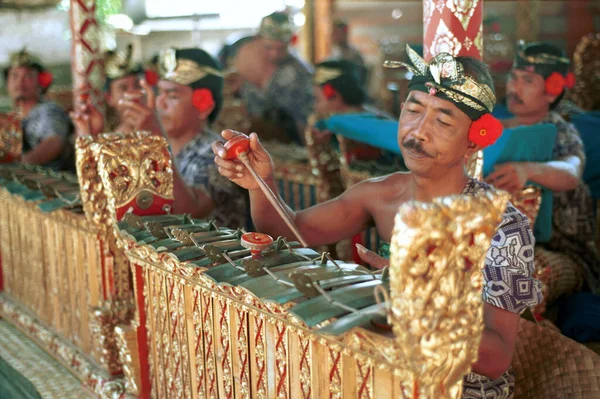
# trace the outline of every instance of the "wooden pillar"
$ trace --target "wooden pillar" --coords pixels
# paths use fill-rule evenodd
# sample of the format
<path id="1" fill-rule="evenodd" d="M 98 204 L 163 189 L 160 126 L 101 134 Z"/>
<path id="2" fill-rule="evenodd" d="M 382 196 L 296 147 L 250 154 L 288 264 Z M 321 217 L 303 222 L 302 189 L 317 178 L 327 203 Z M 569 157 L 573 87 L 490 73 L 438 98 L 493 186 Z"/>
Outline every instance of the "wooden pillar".
<path id="1" fill-rule="evenodd" d="M 74 108 L 82 103 L 85 94 L 89 95 L 93 103 L 97 105 L 100 110 L 104 110 L 104 104 L 102 92 L 102 87 L 104 83 L 103 58 L 99 26 L 95 16 L 96 6 L 96 0 L 70 0 L 70 26 L 72 35 L 71 62 L 74 102 Z"/>
<path id="2" fill-rule="evenodd" d="M 483 49 L 483 0 L 449 0 L 445 1 L 433 0 L 423 0 L 424 36 L 424 57 L 426 61 L 442 52 L 447 52 L 453 55 L 469 56 L 482 59 Z"/>
<path id="3" fill-rule="evenodd" d="M 302 50 L 302 54 L 304 59 L 309 61 L 314 64 L 315 56 L 315 14 L 314 12 L 315 4 L 314 4 L 316 0 L 305 0 L 305 4 L 303 10 L 303 12 L 306 18 L 304 26 L 302 30 L 303 45 Z"/>
<path id="4" fill-rule="evenodd" d="M 539 18 L 540 0 L 518 0 L 516 7 L 517 33 L 517 40 L 522 40 L 526 42 L 533 42 L 538 40 L 539 32 Z"/>
<path id="5" fill-rule="evenodd" d="M 331 37 L 333 21 L 333 12 L 335 4 L 335 0 L 314 0 L 314 42 L 315 46 L 314 51 L 314 63 L 321 62 L 331 53 Z"/>
<path id="6" fill-rule="evenodd" d="M 566 2 L 567 27 L 566 31 L 567 41 L 567 53 L 570 58 L 573 56 L 576 46 L 583 37 L 590 33 L 594 33 L 594 13 L 592 7 L 592 2 L 588 0 L 580 0 Z"/>

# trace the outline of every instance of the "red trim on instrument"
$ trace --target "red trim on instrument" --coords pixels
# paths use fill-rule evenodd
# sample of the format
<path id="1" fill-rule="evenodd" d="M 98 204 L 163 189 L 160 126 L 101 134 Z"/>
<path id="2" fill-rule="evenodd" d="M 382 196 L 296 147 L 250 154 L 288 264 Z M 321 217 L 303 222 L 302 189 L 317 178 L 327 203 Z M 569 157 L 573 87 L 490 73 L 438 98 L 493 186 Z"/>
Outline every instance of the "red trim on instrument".
<path id="1" fill-rule="evenodd" d="M 107 291 L 105 279 L 106 274 L 105 273 L 105 266 L 106 258 L 104 250 L 104 244 L 103 240 L 98 240 L 99 244 L 101 258 L 101 262 L 102 289 L 102 293 L 104 300 L 107 300 Z"/>
<path id="2" fill-rule="evenodd" d="M 356 247 L 356 244 L 364 245 L 362 238 L 362 234 L 360 233 L 352 237 L 352 257 L 353 261 L 357 264 L 363 264 L 363 262 L 358 253 L 358 251 Z"/>
<path id="3" fill-rule="evenodd" d="M 165 214 L 165 210 L 164 209 L 165 205 L 169 205 L 172 209 L 173 204 L 173 200 L 164 198 L 153 194 L 153 202 L 151 206 L 146 209 L 142 209 L 137 205 L 136 198 L 134 198 L 126 204 L 118 208 L 116 211 L 117 220 L 121 220 L 123 216 L 127 213 L 128 209 L 133 208 L 133 212 L 135 215 L 142 216 L 158 215 Z"/>
<path id="4" fill-rule="evenodd" d="M 136 298 L 137 306 L 139 317 L 139 325 L 136 332 L 137 332 L 138 353 L 140 364 L 140 393 L 139 398 L 143 399 L 150 398 L 151 392 L 151 387 L 149 363 L 148 332 L 146 326 L 146 318 L 144 298 L 144 289 L 143 270 L 140 265 L 135 265 L 135 280 L 137 297 Z"/>

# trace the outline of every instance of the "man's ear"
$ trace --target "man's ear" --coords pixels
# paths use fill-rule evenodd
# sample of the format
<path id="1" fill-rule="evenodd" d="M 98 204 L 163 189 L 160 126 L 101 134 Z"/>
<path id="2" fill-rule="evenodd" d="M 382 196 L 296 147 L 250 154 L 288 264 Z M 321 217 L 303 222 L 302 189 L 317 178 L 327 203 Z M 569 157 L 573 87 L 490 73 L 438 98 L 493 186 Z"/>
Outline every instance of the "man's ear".
<path id="1" fill-rule="evenodd" d="M 544 96 L 549 106 L 555 102 L 556 100 L 560 95 L 560 94 L 558 95 L 545 93 Z"/>
<path id="2" fill-rule="evenodd" d="M 474 154 L 481 150 L 482 148 L 478 145 L 469 140 L 468 143 L 467 151 L 465 153 L 465 158 L 468 159 Z"/>
<path id="3" fill-rule="evenodd" d="M 216 106 L 216 104 L 213 104 L 211 107 L 201 112 L 202 111 L 197 110 L 199 117 L 201 120 L 205 120 L 208 121 L 208 119 L 211 114 L 214 110 Z"/>

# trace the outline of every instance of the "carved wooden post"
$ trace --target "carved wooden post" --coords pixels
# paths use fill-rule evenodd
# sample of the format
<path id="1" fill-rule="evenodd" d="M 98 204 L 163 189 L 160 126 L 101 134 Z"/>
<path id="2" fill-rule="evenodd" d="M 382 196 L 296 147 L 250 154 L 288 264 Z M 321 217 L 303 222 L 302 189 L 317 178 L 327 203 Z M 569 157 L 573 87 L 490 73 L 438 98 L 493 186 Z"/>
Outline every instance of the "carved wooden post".
<path id="1" fill-rule="evenodd" d="M 102 86 L 104 82 L 103 59 L 99 27 L 95 14 L 96 8 L 96 0 L 70 0 L 70 24 L 72 35 L 71 61 L 74 99 L 73 103 L 74 107 L 80 105 L 85 96 L 89 95 L 92 101 L 100 110 L 104 110 L 104 103 L 102 93 Z"/>
<path id="2" fill-rule="evenodd" d="M 469 56 L 481 59 L 483 52 L 483 0 L 423 0 L 424 33 L 424 58 L 427 62 L 434 56 L 442 52 L 447 52 L 453 55 Z"/>
<path id="3" fill-rule="evenodd" d="M 539 28 L 539 20 L 540 0 L 519 0 L 516 5 L 517 36 L 517 40 L 523 40 L 526 42 L 532 42 L 538 40 Z"/>

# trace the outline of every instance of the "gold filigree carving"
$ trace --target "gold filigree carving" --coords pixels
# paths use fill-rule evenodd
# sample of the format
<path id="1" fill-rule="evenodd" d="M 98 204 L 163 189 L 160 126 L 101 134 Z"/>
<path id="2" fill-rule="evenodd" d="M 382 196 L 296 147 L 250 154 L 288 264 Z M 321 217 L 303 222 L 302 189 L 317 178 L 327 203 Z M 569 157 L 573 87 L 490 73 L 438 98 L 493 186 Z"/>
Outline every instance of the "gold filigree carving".
<path id="1" fill-rule="evenodd" d="M 267 353 L 265 349 L 265 329 L 266 329 L 264 316 L 253 315 L 252 320 L 254 321 L 253 326 L 253 337 L 254 349 L 253 364 L 256 371 L 254 386 L 254 391 L 258 398 L 267 398 L 267 384 L 266 365 Z"/>
<path id="2" fill-rule="evenodd" d="M 531 186 L 527 186 L 512 195 L 511 200 L 513 205 L 528 217 L 531 226 L 534 226 L 537 218 L 541 203 L 541 190 L 539 187 Z"/>
<path id="3" fill-rule="evenodd" d="M 452 198 L 435 199 L 431 204 L 409 203 L 402 206 L 396 216 L 391 246 L 390 289 L 391 306 L 388 317 L 396 337 L 396 349 L 400 359 L 404 359 L 408 369 L 423 394 L 429 397 L 445 397 L 459 398 L 462 390 L 462 378 L 470 369 L 472 363 L 477 359 L 479 343 L 483 332 L 483 309 L 481 297 L 483 280 L 481 269 L 493 235 L 505 209 L 508 198 L 508 193 L 487 193 L 471 197 L 463 196 Z"/>
<path id="4" fill-rule="evenodd" d="M 21 127 L 21 118 L 19 114 L 13 113 L 0 113 L 0 162 L 13 162 L 21 158 L 22 152 L 22 139 L 23 133 Z"/>
<path id="5" fill-rule="evenodd" d="M 117 209 L 129 203 L 144 191 L 154 194 L 166 199 L 173 199 L 173 178 L 171 160 L 166 142 L 164 138 L 141 132 L 129 137 L 117 135 L 113 138 L 107 137 L 106 142 L 93 144 L 93 151 L 98 160 L 98 167 L 102 182 L 107 191 L 108 207 L 113 218 L 116 214 Z"/>
<path id="6" fill-rule="evenodd" d="M 123 367 L 123 372 L 126 379 L 126 389 L 128 393 L 135 396 L 139 396 L 140 390 L 141 377 L 140 370 L 140 360 L 137 353 L 138 349 L 137 333 L 136 328 L 131 325 L 117 326 L 115 329 L 115 335 L 117 347 L 119 348 L 119 360 Z"/>
<path id="7" fill-rule="evenodd" d="M 341 362 L 342 355 L 341 348 L 331 347 L 328 349 L 329 359 L 329 390 L 331 399 L 340 399 L 343 397 L 342 372 L 342 360 Z"/>
<path id="8" fill-rule="evenodd" d="M 120 324 L 126 323 L 132 318 L 133 312 L 133 308 L 132 304 L 128 302 L 122 303 L 110 303 L 103 307 L 92 309 L 91 330 L 94 343 L 92 350 L 92 354 L 97 361 L 105 367 L 110 374 L 114 375 L 122 372 L 122 365 L 119 359 L 119 349 L 115 332 L 115 327 Z"/>

